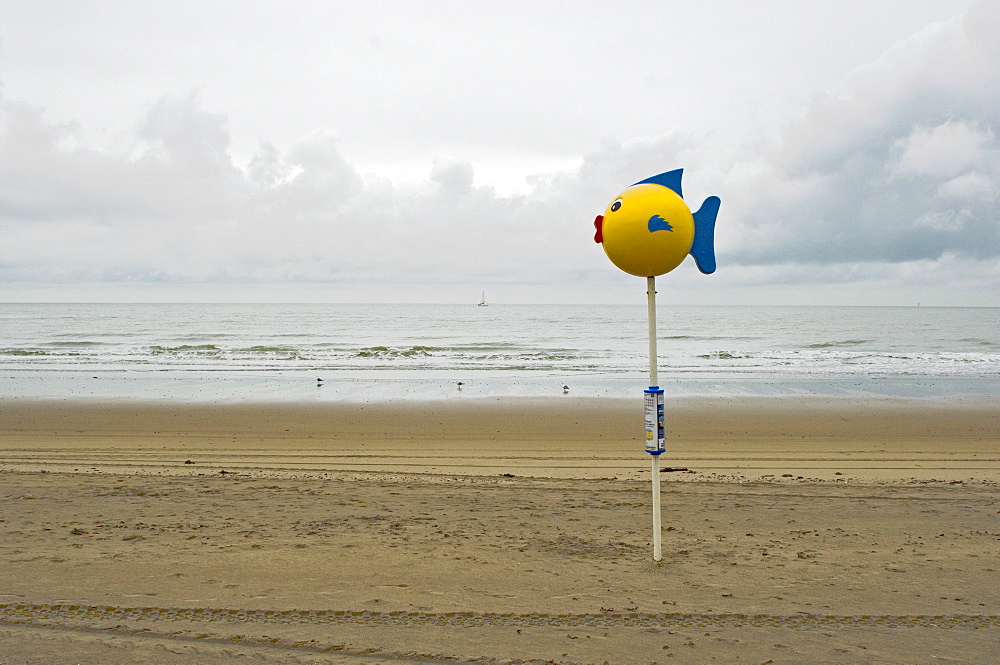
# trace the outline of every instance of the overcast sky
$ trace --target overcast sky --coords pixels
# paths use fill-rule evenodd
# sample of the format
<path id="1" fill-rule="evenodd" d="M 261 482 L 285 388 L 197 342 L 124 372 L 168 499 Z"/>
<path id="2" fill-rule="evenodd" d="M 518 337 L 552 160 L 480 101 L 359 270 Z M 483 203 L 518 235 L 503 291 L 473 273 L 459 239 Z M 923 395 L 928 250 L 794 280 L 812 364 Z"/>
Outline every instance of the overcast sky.
<path id="1" fill-rule="evenodd" d="M 526 1 L 376 2 L 0 0 L 0 301 L 237 301 L 476 302 L 484 289 L 492 302 L 643 302 L 645 281 L 618 271 L 593 241 L 593 220 L 622 188 L 661 171 L 684 167 L 684 195 L 693 210 L 710 194 L 723 199 L 717 226 L 718 272 L 702 276 L 690 260 L 657 281 L 662 303 L 699 303 L 1000 305 L 1000 3 L 995 0 Z"/>

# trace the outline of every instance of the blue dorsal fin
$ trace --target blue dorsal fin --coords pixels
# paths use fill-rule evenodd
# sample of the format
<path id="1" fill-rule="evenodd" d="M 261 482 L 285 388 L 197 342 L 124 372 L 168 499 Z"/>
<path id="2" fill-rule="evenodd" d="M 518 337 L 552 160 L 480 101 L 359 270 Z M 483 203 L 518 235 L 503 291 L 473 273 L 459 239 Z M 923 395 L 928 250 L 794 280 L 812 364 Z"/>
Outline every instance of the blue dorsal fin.
<path id="1" fill-rule="evenodd" d="M 679 196 L 683 198 L 681 184 L 683 169 L 676 169 L 671 171 L 665 172 L 651 177 L 634 184 L 654 184 L 663 186 L 673 191 Z"/>

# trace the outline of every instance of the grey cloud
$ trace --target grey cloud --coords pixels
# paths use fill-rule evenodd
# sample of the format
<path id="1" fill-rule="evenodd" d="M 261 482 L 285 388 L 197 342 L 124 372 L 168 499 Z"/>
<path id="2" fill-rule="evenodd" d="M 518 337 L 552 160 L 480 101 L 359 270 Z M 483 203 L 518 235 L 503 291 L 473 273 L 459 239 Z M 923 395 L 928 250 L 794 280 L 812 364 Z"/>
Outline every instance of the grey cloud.
<path id="1" fill-rule="evenodd" d="M 181 99 L 165 97 L 153 104 L 137 133 L 139 138 L 147 142 L 147 155 L 176 167 L 177 171 L 189 174 L 194 178 L 213 176 L 230 171 L 232 167 L 228 152 L 230 142 L 225 115 L 207 112 L 198 105 L 196 96 L 191 94 Z"/>
<path id="2" fill-rule="evenodd" d="M 998 75 L 983 59 L 989 54 L 976 46 L 982 37 L 968 34 L 969 24 L 955 21 L 930 29 L 893 49 L 880 61 L 858 72 L 845 90 L 815 101 L 806 113 L 784 136 L 782 144 L 736 194 L 754 200 L 740 210 L 740 245 L 728 247 L 728 259 L 746 265 L 786 263 L 817 264 L 863 262 L 905 262 L 954 255 L 977 261 L 1000 257 L 1000 111 L 997 103 Z M 993 22 L 993 35 L 1000 31 L 1000 21 L 995 11 L 984 16 Z M 973 24 L 982 33 L 980 21 Z"/>
<path id="3" fill-rule="evenodd" d="M 115 177 L 114 164 L 104 156 L 85 149 L 74 148 L 78 131 L 73 125 L 57 125 L 44 122 L 41 111 L 23 102 L 11 102 L 0 97 L 0 216 L 6 220 L 17 220 L 24 223 L 43 222 L 55 218 L 70 220 L 82 217 L 118 216 L 134 211 L 138 203 L 127 193 L 116 192 L 94 174 L 111 170 L 110 176 Z"/>
<path id="4" fill-rule="evenodd" d="M 440 185 L 441 190 L 455 194 L 461 194 L 469 192 L 472 188 L 474 176 L 473 166 L 467 162 L 443 159 L 436 159 L 429 178 Z"/>
<path id="5" fill-rule="evenodd" d="M 324 128 L 310 133 L 283 151 L 264 141 L 243 171 L 231 162 L 225 116 L 204 111 L 194 97 L 163 99 L 152 105 L 127 150 L 99 153 L 65 140 L 72 130 L 46 123 L 42 111 L 6 102 L 1 106 L 0 169 L 7 176 L 0 190 L 0 274 L 5 280 L 175 282 L 342 281 L 376 279 L 451 281 L 469 276 L 540 282 L 594 254 L 586 227 L 594 213 L 577 200 L 579 178 L 572 174 L 546 182 L 534 195 L 499 196 L 490 186 L 475 186 L 472 164 L 444 158 L 436 159 L 424 181 L 397 185 L 376 176 L 363 176 L 339 153 L 337 136 Z"/>

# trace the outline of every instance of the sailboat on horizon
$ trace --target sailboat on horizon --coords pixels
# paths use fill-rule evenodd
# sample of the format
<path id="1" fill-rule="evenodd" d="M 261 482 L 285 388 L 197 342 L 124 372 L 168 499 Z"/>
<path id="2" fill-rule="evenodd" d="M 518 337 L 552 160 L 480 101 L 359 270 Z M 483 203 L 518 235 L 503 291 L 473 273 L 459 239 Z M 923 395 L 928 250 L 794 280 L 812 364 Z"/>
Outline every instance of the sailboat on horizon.
<path id="1" fill-rule="evenodd" d="M 485 291 L 483 291 L 482 295 L 481 300 L 478 304 L 479 307 L 483 307 L 488 306 L 488 304 L 485 298 Z"/>

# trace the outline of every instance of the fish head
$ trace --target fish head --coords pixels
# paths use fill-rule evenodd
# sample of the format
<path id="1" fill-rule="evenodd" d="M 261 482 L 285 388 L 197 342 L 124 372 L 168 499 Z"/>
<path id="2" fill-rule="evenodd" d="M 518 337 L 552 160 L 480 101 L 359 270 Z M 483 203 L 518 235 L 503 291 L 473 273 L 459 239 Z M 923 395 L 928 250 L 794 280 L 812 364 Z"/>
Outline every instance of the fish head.
<path id="1" fill-rule="evenodd" d="M 682 198 L 669 188 L 657 184 L 639 183 L 621 192 L 605 209 L 599 229 L 602 245 L 609 259 L 620 269 L 630 274 L 645 277 L 661 275 L 676 268 L 691 250 L 694 238 L 694 222 L 692 213 Z"/>

